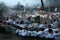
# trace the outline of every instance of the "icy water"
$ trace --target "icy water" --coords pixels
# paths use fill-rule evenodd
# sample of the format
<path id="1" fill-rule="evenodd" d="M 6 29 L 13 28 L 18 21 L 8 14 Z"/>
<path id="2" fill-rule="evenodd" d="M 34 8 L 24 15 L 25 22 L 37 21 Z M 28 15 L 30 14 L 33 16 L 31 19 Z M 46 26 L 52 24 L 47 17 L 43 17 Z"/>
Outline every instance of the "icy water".
<path id="1" fill-rule="evenodd" d="M 47 39 L 42 39 L 39 37 L 24 37 L 18 36 L 15 34 L 9 34 L 11 33 L 8 34 L 4 33 L 0 33 L 0 40 L 45 40 Z M 56 39 L 59 40 L 60 40 L 60 36 Z"/>
<path id="2" fill-rule="evenodd" d="M 20 40 L 20 38 L 12 34 L 6 34 L 0 33 L 0 40 Z"/>
<path id="3" fill-rule="evenodd" d="M 35 38 L 35 37 L 21 37 L 14 34 L 3 34 L 3 33 L 0 33 L 0 40 L 43 40 L 39 38 Z M 43 39 L 44 40 L 44 39 Z"/>
<path id="4" fill-rule="evenodd" d="M 0 40 L 39 40 L 37 38 L 29 37 L 21 37 L 14 34 L 6 34 L 0 33 Z"/>

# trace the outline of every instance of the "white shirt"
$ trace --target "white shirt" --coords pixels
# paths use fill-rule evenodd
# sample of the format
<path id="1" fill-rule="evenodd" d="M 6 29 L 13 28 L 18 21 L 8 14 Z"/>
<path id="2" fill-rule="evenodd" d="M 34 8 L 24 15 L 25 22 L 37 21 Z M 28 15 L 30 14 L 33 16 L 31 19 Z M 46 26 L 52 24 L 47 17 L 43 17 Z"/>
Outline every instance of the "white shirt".
<path id="1" fill-rule="evenodd" d="M 31 36 L 37 36 L 37 32 L 36 31 L 32 31 L 31 34 Z"/>
<path id="2" fill-rule="evenodd" d="M 54 33 L 54 36 L 60 35 L 60 32 L 56 33 Z"/>
<path id="3" fill-rule="evenodd" d="M 44 30 L 44 33 L 47 33 L 45 34 L 49 33 L 48 30 L 50 28 L 48 28 Z M 56 29 L 52 29 L 54 33 L 55 30 Z"/>
<path id="4" fill-rule="evenodd" d="M 45 25 L 42 24 L 38 25 L 38 28 L 44 28 L 44 26 Z"/>
<path id="5" fill-rule="evenodd" d="M 20 30 L 19 33 L 19 35 L 24 36 L 30 36 L 31 32 L 31 31 Z"/>
<path id="6" fill-rule="evenodd" d="M 60 40 L 60 32 L 56 33 L 54 33 L 54 39 L 59 40 Z"/>
<path id="7" fill-rule="evenodd" d="M 16 32 L 17 34 L 19 30 L 16 30 Z"/>
<path id="8" fill-rule="evenodd" d="M 15 24 L 16 26 L 20 26 L 20 24 Z"/>
<path id="9" fill-rule="evenodd" d="M 12 19 L 9 19 L 5 22 L 7 23 L 11 23 L 12 25 L 13 21 Z"/>
<path id="10" fill-rule="evenodd" d="M 54 27 L 53 23 L 49 24 L 53 27 L 52 28 Z"/>
<path id="11" fill-rule="evenodd" d="M 19 26 L 23 28 L 24 28 L 26 24 L 20 24 Z"/>
<path id="12" fill-rule="evenodd" d="M 49 33 L 50 34 L 48 34 L 44 37 L 49 38 L 54 38 L 54 35 Z"/>
<path id="13" fill-rule="evenodd" d="M 53 28 L 56 28 L 58 23 L 57 22 L 56 20 L 54 23 L 53 21 Z"/>
<path id="14" fill-rule="evenodd" d="M 13 21 L 13 24 L 16 25 L 16 23 L 17 22 Z"/>
<path id="15" fill-rule="evenodd" d="M 37 34 L 38 36 L 43 38 L 44 36 L 45 38 L 45 35 L 43 31 L 39 31 Z"/>
<path id="16" fill-rule="evenodd" d="M 39 35 L 43 33 L 43 31 L 39 31 L 37 34 Z"/>
<path id="17" fill-rule="evenodd" d="M 25 36 L 26 32 L 25 34 L 25 30 L 20 30 L 19 33 L 19 35 L 24 36 Z"/>
<path id="18" fill-rule="evenodd" d="M 37 23 L 34 23 L 34 27 L 37 28 Z"/>
<path id="19" fill-rule="evenodd" d="M 58 31 L 58 28 L 52 30 L 55 31 L 53 32 Z"/>
<path id="20" fill-rule="evenodd" d="M 25 31 L 26 35 L 24 36 L 31 36 L 31 31 Z"/>
<path id="21" fill-rule="evenodd" d="M 30 25 L 29 23 L 28 28 L 32 27 L 31 23 Z"/>
<path id="22" fill-rule="evenodd" d="M 55 29 L 54 35 L 60 35 L 60 29 L 56 28 L 58 29 Z M 58 33 L 55 32 L 58 31 Z"/>

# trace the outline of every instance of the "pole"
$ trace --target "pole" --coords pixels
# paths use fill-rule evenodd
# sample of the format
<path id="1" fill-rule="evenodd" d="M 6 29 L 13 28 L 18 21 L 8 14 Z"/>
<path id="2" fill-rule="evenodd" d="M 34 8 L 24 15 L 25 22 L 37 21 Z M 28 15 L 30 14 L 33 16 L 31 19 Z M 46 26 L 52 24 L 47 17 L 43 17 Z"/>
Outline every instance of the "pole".
<path id="1" fill-rule="evenodd" d="M 43 0 L 41 0 L 42 8 L 43 10 L 44 8 Z"/>

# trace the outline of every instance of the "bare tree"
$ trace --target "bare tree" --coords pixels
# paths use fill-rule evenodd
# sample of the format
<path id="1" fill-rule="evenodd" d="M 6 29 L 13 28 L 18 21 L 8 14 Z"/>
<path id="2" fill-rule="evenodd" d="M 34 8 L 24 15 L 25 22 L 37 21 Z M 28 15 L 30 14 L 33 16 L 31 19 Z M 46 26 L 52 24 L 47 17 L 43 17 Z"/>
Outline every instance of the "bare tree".
<path id="1" fill-rule="evenodd" d="M 22 3 L 18 2 L 14 9 L 19 11 L 23 11 L 24 10 L 24 6 L 20 4 Z"/>
<path id="2" fill-rule="evenodd" d="M 5 12 L 6 13 L 8 9 L 6 5 L 4 3 L 0 3 L 0 20 L 3 16 Z"/>

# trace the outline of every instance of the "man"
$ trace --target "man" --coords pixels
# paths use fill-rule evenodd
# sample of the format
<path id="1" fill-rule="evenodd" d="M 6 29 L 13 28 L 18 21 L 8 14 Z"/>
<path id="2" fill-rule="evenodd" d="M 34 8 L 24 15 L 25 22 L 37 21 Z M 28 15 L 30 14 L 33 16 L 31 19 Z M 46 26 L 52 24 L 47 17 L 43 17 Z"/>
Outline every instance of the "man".
<path id="1" fill-rule="evenodd" d="M 42 38 L 45 36 L 44 33 L 44 29 L 39 29 L 41 30 L 37 32 L 37 35 Z"/>
<path id="2" fill-rule="evenodd" d="M 52 28 L 48 29 L 48 32 L 46 36 L 45 34 L 45 38 L 47 38 L 49 40 L 54 40 L 54 33 L 52 29 L 50 29 Z"/>
<path id="3" fill-rule="evenodd" d="M 37 31 L 31 31 L 31 36 L 36 37 L 37 35 Z"/>
<path id="4" fill-rule="evenodd" d="M 18 27 L 16 30 L 16 32 L 17 36 L 21 35 L 22 30 L 21 32 L 21 30 L 23 29 Z"/>
<path id="5" fill-rule="evenodd" d="M 44 24 L 42 24 L 39 22 L 38 21 L 37 28 L 44 28 Z"/>
<path id="6" fill-rule="evenodd" d="M 13 23 L 13 22 L 12 18 L 7 18 L 6 23 L 14 24 Z"/>

